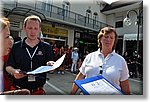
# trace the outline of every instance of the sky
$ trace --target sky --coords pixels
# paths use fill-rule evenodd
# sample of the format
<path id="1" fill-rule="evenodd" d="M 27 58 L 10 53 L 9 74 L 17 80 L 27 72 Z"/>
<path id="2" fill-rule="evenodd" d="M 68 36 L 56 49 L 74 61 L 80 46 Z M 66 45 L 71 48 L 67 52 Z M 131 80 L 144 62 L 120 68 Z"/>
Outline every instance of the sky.
<path id="1" fill-rule="evenodd" d="M 111 4 L 113 2 L 118 1 L 120 0 L 101 0 L 104 1 L 109 4 Z"/>
<path id="2" fill-rule="evenodd" d="M 110 4 L 117 1 L 123 1 L 121 0 L 98 0 L 100 1 L 104 1 L 109 4 Z M 141 0 L 131 0 L 134 1 L 143 1 Z M 132 1 L 130 0 L 123 0 L 126 1 Z"/>

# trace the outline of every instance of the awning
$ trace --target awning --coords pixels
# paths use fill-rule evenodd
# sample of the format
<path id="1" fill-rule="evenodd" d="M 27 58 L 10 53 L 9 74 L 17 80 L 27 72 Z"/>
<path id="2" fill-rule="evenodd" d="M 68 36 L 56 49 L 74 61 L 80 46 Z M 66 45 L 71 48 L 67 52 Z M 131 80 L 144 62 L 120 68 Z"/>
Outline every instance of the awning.
<path id="1" fill-rule="evenodd" d="M 47 37 L 41 37 L 44 39 L 54 40 L 59 41 L 65 41 L 63 42 L 67 41 L 64 39 L 60 39 Z"/>
<path id="2" fill-rule="evenodd" d="M 124 34 L 123 39 L 124 40 L 137 40 L 137 34 Z M 143 40 L 143 34 L 139 34 L 139 40 Z"/>

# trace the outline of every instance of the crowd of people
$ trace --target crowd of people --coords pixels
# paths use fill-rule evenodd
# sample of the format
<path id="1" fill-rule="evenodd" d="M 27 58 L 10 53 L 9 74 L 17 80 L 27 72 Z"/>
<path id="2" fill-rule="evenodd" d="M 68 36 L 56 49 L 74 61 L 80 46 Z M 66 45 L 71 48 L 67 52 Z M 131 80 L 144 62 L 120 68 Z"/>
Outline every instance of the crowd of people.
<path id="1" fill-rule="evenodd" d="M 124 57 L 126 61 L 128 66 L 129 72 L 131 78 L 140 78 L 142 81 L 143 77 L 143 63 L 142 58 L 143 60 L 142 56 L 137 53 L 137 51 L 133 51 L 132 55 L 131 53 L 130 55 L 129 52 L 125 51 L 123 57 Z"/>
<path id="2" fill-rule="evenodd" d="M 4 64 L 1 70 L 1 78 L 4 71 L 4 88 L 3 85 L 3 79 L 0 79 L 1 88 L 0 89 L 1 94 L 20 92 L 19 94 L 42 95 L 46 94 L 43 87 L 46 82 L 46 73 L 42 73 L 35 75 L 27 75 L 26 72 L 34 70 L 40 66 L 53 65 L 55 61 L 57 61 L 62 55 L 66 54 L 65 59 L 60 67 L 55 70 L 48 72 L 51 73 L 57 72 L 59 74 L 65 74 L 64 71 L 66 69 L 70 70 L 71 73 L 77 74 L 75 80 L 84 79 L 100 74 L 99 67 L 100 66 L 103 68 L 102 75 L 106 78 L 119 89 L 125 94 L 130 94 L 130 88 L 128 80 L 129 74 L 127 63 L 127 59 L 124 55 L 124 58 L 120 55 L 115 52 L 115 48 L 117 41 L 117 33 L 115 28 L 109 27 L 105 27 L 101 29 L 97 37 L 98 45 L 98 50 L 90 53 L 87 50 L 83 62 L 78 53 L 80 49 L 76 47 L 63 46 L 60 48 L 57 47 L 57 43 L 51 45 L 44 41 L 39 38 L 39 35 L 41 31 L 41 20 L 38 16 L 32 15 L 25 18 L 23 27 L 26 34 L 25 38 L 15 43 L 14 42 L 10 35 L 9 24 L 7 19 L 6 23 L 1 17 L 0 21 L 5 24 L 6 28 L 0 30 L 4 36 L 3 41 L 6 40 L 5 45 L 2 43 L 7 51 L 2 51 L 8 53 L 4 53 L 2 57 L 1 55 L 1 60 L 3 60 Z M 76 94 L 78 88 L 73 82 L 71 94 Z"/>
<path id="3" fill-rule="evenodd" d="M 49 72 L 52 74 L 55 72 L 57 72 L 59 74 L 65 74 L 64 71 L 65 69 L 68 70 L 73 73 L 77 73 L 78 71 L 78 67 L 79 69 L 80 64 L 78 63 L 79 57 L 78 50 L 80 50 L 76 47 L 69 47 L 68 45 L 64 47 L 65 46 L 61 46 L 60 48 L 57 47 L 57 43 L 55 43 L 51 45 L 53 49 L 54 53 L 54 61 L 56 61 L 62 56 L 65 54 L 66 54 L 65 60 L 64 61 L 60 67 L 55 70 Z M 80 63 L 81 61 L 81 60 L 79 61 Z"/>

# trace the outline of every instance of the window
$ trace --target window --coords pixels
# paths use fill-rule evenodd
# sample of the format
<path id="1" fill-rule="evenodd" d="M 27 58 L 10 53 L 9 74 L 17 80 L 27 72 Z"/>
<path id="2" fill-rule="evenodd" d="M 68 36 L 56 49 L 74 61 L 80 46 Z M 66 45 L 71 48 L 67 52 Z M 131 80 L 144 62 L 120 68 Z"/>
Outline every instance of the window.
<path id="1" fill-rule="evenodd" d="M 63 0 L 63 4 L 62 5 L 63 10 L 62 13 L 63 11 L 63 16 L 69 17 L 67 16 L 71 15 L 69 13 L 70 9 L 70 5 L 69 1 L 65 0 Z"/>
<path id="2" fill-rule="evenodd" d="M 93 24 L 96 24 L 96 22 L 98 14 L 99 13 L 95 12 L 93 14 Z"/>
<path id="3" fill-rule="evenodd" d="M 123 21 L 124 17 L 120 15 L 121 16 L 117 16 L 116 19 L 115 26 L 116 28 L 120 28 L 123 27 Z"/>
<path id="4" fill-rule="evenodd" d="M 88 13 L 86 13 L 87 21 L 88 25 L 89 23 L 90 14 Z"/>
<path id="5" fill-rule="evenodd" d="M 42 7 L 43 10 L 50 11 L 50 5 L 53 4 L 53 0 L 43 0 Z"/>
<path id="6" fill-rule="evenodd" d="M 42 10 L 45 10 L 46 8 L 46 3 L 44 2 L 42 2 Z"/>
<path id="7" fill-rule="evenodd" d="M 118 21 L 115 23 L 115 27 L 118 28 L 123 27 L 123 21 Z"/>
<path id="8" fill-rule="evenodd" d="M 86 20 L 89 25 L 90 22 L 90 18 L 92 17 L 92 13 L 91 9 L 90 11 L 91 7 L 90 5 L 86 11 L 86 17 L 87 19 Z"/>

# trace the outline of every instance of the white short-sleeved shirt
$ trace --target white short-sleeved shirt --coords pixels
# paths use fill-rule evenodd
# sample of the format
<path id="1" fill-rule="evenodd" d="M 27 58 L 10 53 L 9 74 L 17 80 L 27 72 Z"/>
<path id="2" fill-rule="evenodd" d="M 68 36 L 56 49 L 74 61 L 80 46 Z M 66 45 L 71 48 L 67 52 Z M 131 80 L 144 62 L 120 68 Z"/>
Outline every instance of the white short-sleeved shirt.
<path id="1" fill-rule="evenodd" d="M 129 75 L 128 69 L 125 59 L 114 51 L 106 56 L 106 58 L 104 58 L 104 56 L 100 51 L 100 49 L 98 49 L 98 50 L 87 55 L 82 64 L 82 65 L 79 70 L 80 70 L 81 73 L 87 77 L 84 78 L 94 77 L 92 76 L 97 76 L 100 72 L 100 66 L 102 67 L 103 71 L 102 75 L 113 84 L 118 88 L 121 89 L 120 86 L 120 81 L 123 81 L 128 79 Z"/>

